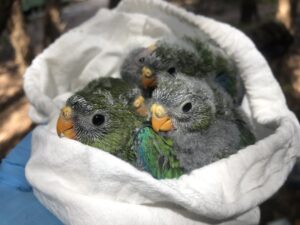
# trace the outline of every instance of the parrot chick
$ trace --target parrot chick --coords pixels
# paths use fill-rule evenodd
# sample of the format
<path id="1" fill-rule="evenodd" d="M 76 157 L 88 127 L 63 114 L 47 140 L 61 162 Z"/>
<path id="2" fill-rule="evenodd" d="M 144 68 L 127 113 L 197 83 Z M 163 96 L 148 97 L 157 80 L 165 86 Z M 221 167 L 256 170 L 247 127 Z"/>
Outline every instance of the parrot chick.
<path id="1" fill-rule="evenodd" d="M 131 51 L 125 59 L 121 67 L 121 77 L 126 81 L 134 84 L 138 86 L 142 90 L 145 97 L 151 97 L 150 94 L 157 85 L 156 78 L 152 71 L 148 69 L 144 65 L 150 63 L 154 68 L 159 62 L 155 57 L 151 57 L 152 50 L 150 46 L 150 48 L 144 48 L 140 47 L 142 48 L 137 48 Z M 159 68 L 159 65 L 156 66 Z"/>
<path id="2" fill-rule="evenodd" d="M 180 166 L 187 172 L 203 166 L 236 153 L 240 149 L 255 142 L 255 138 L 243 118 L 241 114 L 235 107 L 231 98 L 220 86 L 215 83 L 214 79 L 204 78 L 192 78 L 177 72 L 174 77 L 161 78 L 156 89 L 153 91 L 153 103 L 151 107 L 152 116 L 151 121 L 153 129 L 165 138 L 172 140 L 176 157 L 179 161 Z"/>
<path id="3" fill-rule="evenodd" d="M 122 78 L 128 82 L 133 83 L 139 86 L 147 98 L 152 96 L 150 95 L 157 85 L 157 74 L 163 71 L 167 71 L 171 74 L 175 73 L 175 69 L 174 65 L 178 65 L 178 69 L 184 66 L 187 68 L 192 68 L 188 66 L 193 63 L 189 59 L 194 60 L 193 49 L 188 47 L 184 42 L 180 42 L 183 44 L 190 50 L 188 51 L 183 48 L 179 48 L 176 44 L 165 42 L 159 41 L 152 45 L 146 48 L 139 48 L 132 50 L 129 54 L 125 59 L 121 67 L 121 74 Z M 165 51 L 165 47 L 168 47 L 170 51 L 166 53 L 161 51 Z"/>
<path id="4" fill-rule="evenodd" d="M 61 111 L 57 124 L 57 132 L 59 136 L 64 136 L 68 138 L 77 140 L 85 144 L 102 149 L 119 157 L 129 162 L 135 162 L 135 154 L 131 149 L 130 140 L 133 141 L 132 134 L 136 127 L 140 126 L 146 118 L 141 116 L 136 113 L 136 109 L 134 105 L 136 99 L 140 98 L 139 89 L 135 88 L 120 79 L 110 78 L 101 78 L 91 82 L 84 88 L 73 95 L 67 100 L 66 105 Z"/>
<path id="5" fill-rule="evenodd" d="M 185 37 L 181 39 L 170 39 L 166 38 L 158 41 L 147 48 L 139 48 L 132 51 L 125 60 L 121 68 L 121 75 L 124 80 L 137 84 L 147 96 L 151 96 L 152 91 L 156 87 L 158 80 L 158 74 L 162 75 L 162 72 L 166 72 L 172 75 L 178 72 L 186 74 L 186 75 L 200 78 L 205 77 L 214 77 L 217 83 L 222 87 L 233 97 L 237 104 L 240 103 L 244 94 L 244 89 L 240 77 L 237 73 L 237 69 L 233 61 L 216 43 L 208 39 L 204 42 L 199 39 Z"/>
<path id="6" fill-rule="evenodd" d="M 101 78 L 91 82 L 84 88 L 76 93 L 67 100 L 66 106 L 62 108 L 61 113 L 57 122 L 57 131 L 58 135 L 79 141 L 84 144 L 104 150 L 130 163 L 140 169 L 148 172 L 154 177 L 159 179 L 166 178 L 175 178 L 182 174 L 178 162 L 172 154 L 172 149 L 169 148 L 170 144 L 152 130 L 151 126 L 146 126 L 146 118 L 136 113 L 136 103 L 140 98 L 139 89 L 137 90 L 120 79 L 108 78 Z M 133 105 L 129 102 L 133 101 Z"/>

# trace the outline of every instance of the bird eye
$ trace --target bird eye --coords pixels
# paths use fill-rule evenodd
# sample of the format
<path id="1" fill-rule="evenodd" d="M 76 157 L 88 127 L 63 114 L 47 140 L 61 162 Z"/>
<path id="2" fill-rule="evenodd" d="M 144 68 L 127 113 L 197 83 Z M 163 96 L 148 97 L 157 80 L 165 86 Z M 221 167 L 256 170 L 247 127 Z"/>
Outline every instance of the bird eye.
<path id="1" fill-rule="evenodd" d="M 92 119 L 92 123 L 96 126 L 99 126 L 103 124 L 105 120 L 105 119 L 104 115 L 99 114 L 95 114 L 97 115 L 94 115 Z"/>
<path id="2" fill-rule="evenodd" d="M 176 72 L 176 68 L 174 67 L 172 67 L 167 70 L 167 71 L 170 75 L 174 75 Z"/>
<path id="3" fill-rule="evenodd" d="M 140 63 L 144 63 L 145 62 L 145 58 L 143 57 L 142 56 L 139 60 Z"/>
<path id="4" fill-rule="evenodd" d="M 182 106 L 182 111 L 185 113 L 189 112 L 192 108 L 192 103 L 190 102 L 186 103 Z"/>

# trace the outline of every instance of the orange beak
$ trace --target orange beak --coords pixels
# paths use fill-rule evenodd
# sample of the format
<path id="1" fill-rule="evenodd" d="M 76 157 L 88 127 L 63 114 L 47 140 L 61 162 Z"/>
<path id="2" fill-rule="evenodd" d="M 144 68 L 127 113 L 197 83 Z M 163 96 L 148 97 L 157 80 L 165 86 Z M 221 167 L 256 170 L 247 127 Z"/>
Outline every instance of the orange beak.
<path id="1" fill-rule="evenodd" d="M 72 139 L 76 139 L 76 134 L 74 128 L 73 122 L 71 118 L 72 113 L 72 109 L 70 107 L 66 106 L 61 109 L 61 112 L 57 122 L 57 132 L 58 136 L 62 137 L 63 136 Z"/>
<path id="2" fill-rule="evenodd" d="M 152 127 L 156 132 L 163 131 L 161 132 L 166 132 L 174 129 L 173 123 L 172 122 L 169 116 L 167 116 L 166 110 L 161 105 L 157 104 L 153 104 L 151 107 L 152 117 L 151 119 Z"/>
<path id="3" fill-rule="evenodd" d="M 137 97 L 133 103 L 133 107 L 134 106 L 136 111 L 138 115 L 145 117 L 148 116 L 148 111 L 146 105 L 145 106 L 145 101 L 143 96 L 138 96 L 140 97 Z"/>
<path id="4" fill-rule="evenodd" d="M 157 83 L 156 84 L 156 79 L 154 75 L 150 69 L 148 67 L 144 66 L 142 69 L 141 81 L 143 86 L 145 89 L 152 88 L 156 87 Z"/>

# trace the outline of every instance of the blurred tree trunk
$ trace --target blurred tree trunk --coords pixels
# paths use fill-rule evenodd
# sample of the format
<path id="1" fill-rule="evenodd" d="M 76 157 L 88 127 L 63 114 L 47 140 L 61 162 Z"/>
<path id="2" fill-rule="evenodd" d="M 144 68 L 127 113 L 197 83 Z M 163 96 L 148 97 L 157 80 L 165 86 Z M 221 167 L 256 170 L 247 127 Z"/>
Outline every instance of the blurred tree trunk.
<path id="1" fill-rule="evenodd" d="M 12 0 L 0 0 L 0 16 L 1 14 L 0 19 L 0 35 L 6 27 L 7 22 L 10 14 L 11 13 L 11 9 L 13 2 Z"/>
<path id="2" fill-rule="evenodd" d="M 299 0 L 291 0 L 291 15 L 294 21 L 295 17 L 296 19 L 297 14 L 298 4 Z"/>
<path id="3" fill-rule="evenodd" d="M 278 0 L 278 7 L 276 16 L 277 20 L 278 20 L 281 22 L 291 31 L 294 23 L 294 18 L 296 17 L 297 13 L 298 0 Z"/>
<path id="4" fill-rule="evenodd" d="M 48 0 L 46 3 L 45 15 L 44 22 L 44 47 L 46 47 L 53 42 L 60 36 L 63 31 L 65 26 L 64 25 L 61 20 L 61 1 L 59 0 Z"/>
<path id="5" fill-rule="evenodd" d="M 111 9 L 116 7 L 120 1 L 121 0 L 109 0 L 109 8 Z"/>
<path id="6" fill-rule="evenodd" d="M 15 61 L 18 66 L 19 73 L 22 74 L 24 73 L 27 67 L 28 63 L 30 59 L 30 53 L 29 49 L 30 45 L 30 38 L 27 33 L 25 26 L 24 18 L 23 15 L 21 7 L 21 0 L 15 0 L 13 1 L 12 2 L 12 7 L 11 12 L 8 23 L 8 27 L 10 35 L 10 41 L 15 51 Z"/>
<path id="7" fill-rule="evenodd" d="M 257 20 L 259 19 L 259 15 L 257 5 L 257 0 L 242 0 L 240 4 L 240 22 L 245 23 L 251 23 L 255 17 L 256 21 Z"/>

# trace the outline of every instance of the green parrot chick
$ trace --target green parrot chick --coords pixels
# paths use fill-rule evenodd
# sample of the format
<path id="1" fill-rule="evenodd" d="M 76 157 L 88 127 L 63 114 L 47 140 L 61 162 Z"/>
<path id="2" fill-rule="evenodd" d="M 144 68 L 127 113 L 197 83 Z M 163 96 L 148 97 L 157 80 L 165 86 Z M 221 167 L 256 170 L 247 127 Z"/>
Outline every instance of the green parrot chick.
<path id="1" fill-rule="evenodd" d="M 83 89 L 77 92 L 67 100 L 66 105 L 62 110 L 57 123 L 57 131 L 59 135 L 74 139 L 91 146 L 102 149 L 119 157 L 124 160 L 131 162 L 135 162 L 135 154 L 132 150 L 133 134 L 136 128 L 141 126 L 145 118 L 137 114 L 132 102 L 134 102 L 135 96 L 139 96 L 137 91 L 125 82 L 119 79 L 109 78 L 101 78 L 90 83 Z"/>

